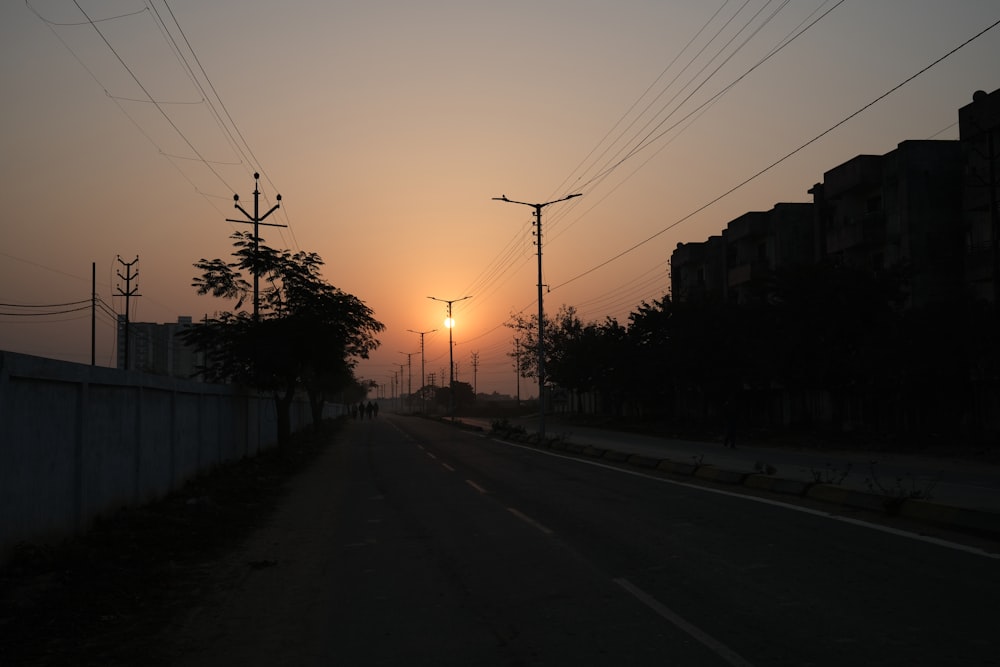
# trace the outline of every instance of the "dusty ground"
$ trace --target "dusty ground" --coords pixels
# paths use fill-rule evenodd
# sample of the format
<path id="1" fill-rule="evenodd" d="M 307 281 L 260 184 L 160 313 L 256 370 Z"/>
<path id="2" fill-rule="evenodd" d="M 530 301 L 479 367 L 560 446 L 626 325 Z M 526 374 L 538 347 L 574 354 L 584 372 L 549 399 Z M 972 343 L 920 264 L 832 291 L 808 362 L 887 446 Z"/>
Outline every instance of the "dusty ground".
<path id="1" fill-rule="evenodd" d="M 324 433 L 303 436 L 259 456 L 219 467 L 159 502 L 147 506 L 122 510 L 98 522 L 89 533 L 59 546 L 23 544 L 0 572 L 0 663 L 13 666 L 58 665 L 150 665 L 149 642 L 165 624 L 190 608 L 209 583 L 213 562 L 242 543 L 268 516 L 298 473 L 334 440 L 338 424 L 328 423 Z M 263 567 L 267 564 L 247 563 L 247 567 Z"/>

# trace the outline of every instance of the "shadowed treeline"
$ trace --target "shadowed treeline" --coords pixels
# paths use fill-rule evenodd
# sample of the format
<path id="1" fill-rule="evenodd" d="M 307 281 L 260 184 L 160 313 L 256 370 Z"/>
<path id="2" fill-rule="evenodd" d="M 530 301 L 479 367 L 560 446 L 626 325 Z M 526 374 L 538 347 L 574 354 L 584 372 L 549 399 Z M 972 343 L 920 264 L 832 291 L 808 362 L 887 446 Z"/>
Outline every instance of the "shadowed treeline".
<path id="1" fill-rule="evenodd" d="M 877 275 L 824 264 L 793 266 L 772 274 L 760 288 L 765 297 L 744 305 L 713 303 L 675 303 L 668 297 L 638 306 L 624 326 L 615 320 L 585 323 L 566 305 L 546 327 L 547 366 L 555 410 L 658 421 L 670 428 L 723 431 L 732 428 L 762 436 L 795 432 L 834 436 L 851 434 L 906 448 L 945 443 L 950 439 L 987 442 L 997 435 L 999 355 L 995 345 L 1000 328 L 995 310 L 980 302 L 949 302 L 903 310 L 902 271 Z M 534 345 L 535 320 L 516 318 L 512 325 L 527 348 Z M 534 360 L 524 354 L 521 372 L 531 375 Z"/>

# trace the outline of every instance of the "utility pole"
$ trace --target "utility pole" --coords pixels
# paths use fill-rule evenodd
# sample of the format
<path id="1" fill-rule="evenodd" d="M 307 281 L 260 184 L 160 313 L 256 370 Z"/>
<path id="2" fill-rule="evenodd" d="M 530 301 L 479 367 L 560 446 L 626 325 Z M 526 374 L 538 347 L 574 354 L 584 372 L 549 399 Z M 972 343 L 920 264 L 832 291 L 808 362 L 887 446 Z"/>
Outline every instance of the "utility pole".
<path id="1" fill-rule="evenodd" d="M 96 297 L 96 262 L 92 262 L 92 287 L 91 310 L 91 366 L 96 366 Z"/>
<path id="2" fill-rule="evenodd" d="M 119 255 L 116 260 L 125 267 L 126 275 L 123 276 L 119 270 L 117 273 L 118 277 L 125 281 L 125 290 L 123 291 L 120 286 L 117 287 L 118 293 L 125 297 L 124 343 L 124 355 L 123 366 L 124 370 L 130 370 L 130 362 L 129 358 L 130 350 L 129 332 L 130 326 L 130 298 L 134 296 L 141 296 L 138 292 L 138 286 L 131 288 L 131 281 L 137 277 L 138 271 L 132 272 L 132 266 L 138 262 L 138 256 L 131 262 L 124 262 Z"/>
<path id="3" fill-rule="evenodd" d="M 424 390 L 426 386 L 424 360 L 425 362 L 424 347 L 424 338 L 425 334 L 432 333 L 438 330 L 437 329 L 424 332 L 420 332 L 412 330 L 408 330 L 409 332 L 418 334 L 420 338 L 421 370 L 421 405 L 422 413 L 426 414 L 426 396 Z"/>
<path id="4" fill-rule="evenodd" d="M 516 404 L 519 409 L 520 405 L 520 357 L 519 338 L 514 337 L 515 349 L 515 366 L 516 388 Z"/>
<path id="5" fill-rule="evenodd" d="M 407 361 L 406 365 L 407 369 L 407 402 L 408 410 L 412 413 L 412 353 L 404 352 L 400 351 L 399 353 L 407 356 Z M 403 366 L 401 363 L 401 372 Z"/>
<path id="6" fill-rule="evenodd" d="M 471 356 L 473 371 L 473 376 L 474 380 L 473 384 L 474 390 L 474 396 L 478 396 L 477 383 L 477 376 L 479 361 L 479 355 L 478 351 L 472 353 Z"/>
<path id="7" fill-rule="evenodd" d="M 537 293 L 538 309 L 538 371 L 539 393 L 539 436 L 543 441 L 545 436 L 545 372 L 544 361 L 545 349 L 543 333 L 543 321 L 544 316 L 543 303 L 542 244 L 542 208 L 552 204 L 568 200 L 582 195 L 577 193 L 554 200 L 542 203 L 530 203 L 512 200 L 503 195 L 492 200 L 501 201 L 533 207 L 535 216 L 538 275 Z"/>
<path id="8" fill-rule="evenodd" d="M 404 369 L 405 365 L 400 362 L 399 379 L 399 390 L 398 395 L 399 399 L 397 411 L 402 412 L 403 409 L 402 404 Z"/>
<path id="9" fill-rule="evenodd" d="M 471 298 L 471 296 L 466 296 L 456 299 L 447 300 L 431 296 L 426 297 L 432 300 L 443 302 L 447 304 L 447 317 L 445 321 L 445 325 L 449 332 L 449 415 L 454 421 L 454 369 L 453 352 L 452 331 L 454 327 L 454 321 L 452 317 L 452 307 L 453 303 Z"/>
<path id="10" fill-rule="evenodd" d="M 239 195 L 234 193 L 234 207 L 239 210 L 246 216 L 246 220 L 225 219 L 230 222 L 253 224 L 253 258 L 252 262 L 253 276 L 253 320 L 255 324 L 259 321 L 259 276 L 260 270 L 258 253 L 259 241 L 259 226 L 287 227 L 287 225 L 272 223 L 264 223 L 263 220 L 280 207 L 281 195 L 276 194 L 277 203 L 263 215 L 259 215 L 259 173 L 254 172 L 255 181 L 254 198 L 254 212 L 252 216 L 239 204 Z"/>

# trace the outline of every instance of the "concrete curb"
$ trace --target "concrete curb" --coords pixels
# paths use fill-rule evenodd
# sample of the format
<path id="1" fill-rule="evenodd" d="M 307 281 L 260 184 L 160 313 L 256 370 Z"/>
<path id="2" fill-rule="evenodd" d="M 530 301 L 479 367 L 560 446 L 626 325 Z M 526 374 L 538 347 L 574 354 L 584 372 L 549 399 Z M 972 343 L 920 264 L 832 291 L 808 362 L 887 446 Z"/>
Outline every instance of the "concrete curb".
<path id="1" fill-rule="evenodd" d="M 741 485 L 748 474 L 748 473 L 729 470 L 721 468 L 717 468 L 711 465 L 702 465 L 695 470 L 694 475 L 697 478 L 726 484 Z"/>
<path id="2" fill-rule="evenodd" d="M 905 499 L 899 509 L 899 515 L 920 521 L 939 525 L 956 527 L 969 531 L 996 536 L 1000 536 L 1000 514 L 969 508 L 962 508 L 919 500 Z"/>
<path id="3" fill-rule="evenodd" d="M 745 478 L 744 483 L 746 487 L 787 495 L 804 496 L 811 483 L 805 481 L 788 479 L 761 474 L 750 474 Z"/>
<path id="4" fill-rule="evenodd" d="M 539 448 L 548 448 L 637 468 L 662 472 L 721 484 L 745 486 L 752 489 L 778 494 L 800 497 L 834 505 L 871 511 L 979 534 L 1000 539 L 1000 514 L 983 510 L 945 505 L 928 501 L 896 497 L 861 491 L 835 485 L 783 478 L 765 474 L 744 472 L 712 466 L 662 459 L 610 449 L 603 449 L 588 445 L 579 445 L 557 441 L 543 447 L 535 443 L 526 443 Z"/>

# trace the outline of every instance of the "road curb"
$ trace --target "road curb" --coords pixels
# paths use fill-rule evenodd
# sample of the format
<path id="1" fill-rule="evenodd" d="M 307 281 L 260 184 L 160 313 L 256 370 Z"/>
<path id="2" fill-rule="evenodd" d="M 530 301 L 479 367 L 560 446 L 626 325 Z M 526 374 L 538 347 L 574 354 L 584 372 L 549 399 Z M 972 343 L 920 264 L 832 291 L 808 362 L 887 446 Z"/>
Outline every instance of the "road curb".
<path id="1" fill-rule="evenodd" d="M 811 483 L 800 480 L 794 480 L 762 474 L 749 474 L 744 481 L 744 485 L 751 488 L 787 495 L 800 496 L 804 496 Z"/>
<path id="2" fill-rule="evenodd" d="M 829 504 L 902 517 L 920 522 L 958 529 L 994 538 L 1000 537 L 1000 514 L 984 510 L 951 506 L 924 500 L 903 498 L 856 490 L 833 484 L 816 483 L 764 474 L 738 471 L 714 466 L 663 459 L 611 449 L 598 448 L 592 445 L 580 445 L 557 441 L 549 443 L 526 443 L 539 448 L 547 448 L 633 467 L 700 479 L 704 481 L 748 488 L 778 494 L 802 497 Z"/>
<path id="3" fill-rule="evenodd" d="M 696 469 L 694 475 L 697 478 L 722 483 L 736 485 L 741 485 L 749 473 L 735 471 L 717 467 L 710 465 L 702 465 Z"/>
<path id="4" fill-rule="evenodd" d="M 979 533 L 1000 536 L 1000 515 L 986 511 L 969 508 L 963 508 L 914 499 L 907 499 L 902 502 L 898 515 L 928 523 L 945 526 L 952 526 Z"/>

